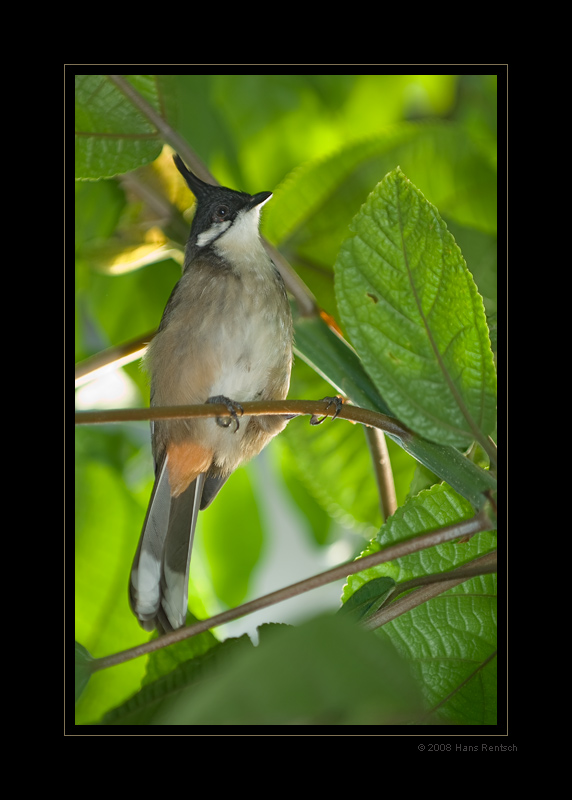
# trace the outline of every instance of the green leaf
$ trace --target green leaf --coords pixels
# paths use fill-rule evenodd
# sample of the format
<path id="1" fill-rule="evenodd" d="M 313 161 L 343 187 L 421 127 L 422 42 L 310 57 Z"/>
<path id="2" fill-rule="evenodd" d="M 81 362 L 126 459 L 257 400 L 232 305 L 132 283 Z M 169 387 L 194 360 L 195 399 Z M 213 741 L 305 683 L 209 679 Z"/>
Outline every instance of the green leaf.
<path id="1" fill-rule="evenodd" d="M 429 531 L 448 526 L 471 518 L 475 514 L 471 504 L 446 484 L 437 484 L 407 500 L 381 527 L 377 535 L 360 554 L 360 558 L 379 551 L 383 547 L 413 538 Z M 496 532 L 475 534 L 466 544 L 446 543 L 363 571 L 348 577 L 348 581 L 343 590 L 342 599 L 344 603 L 368 581 L 380 576 L 388 576 L 399 582 L 429 574 L 449 571 L 494 550 L 497 544 Z"/>
<path id="2" fill-rule="evenodd" d="M 260 645 L 254 649 L 246 647 L 236 651 L 208 681 L 197 682 L 171 697 L 164 693 L 164 703 L 158 704 L 152 717 L 146 717 L 146 722 L 159 725 L 238 724 L 386 724 L 403 723 L 416 716 L 421 709 L 418 690 L 411 678 L 406 664 L 396 655 L 394 647 L 336 615 L 312 620 L 296 628 L 275 628 L 270 636 L 261 636 Z M 210 651 L 203 658 L 219 650 L 220 646 Z"/>
<path id="3" fill-rule="evenodd" d="M 154 651 L 148 655 L 146 673 L 142 682 L 143 687 L 170 673 L 179 665 L 202 655 L 219 643 L 212 631 L 206 631 L 200 634 L 186 639 L 171 646 Z M 185 625 L 191 625 L 199 620 L 188 611 Z M 156 631 L 151 638 L 157 638 Z"/>
<path id="4" fill-rule="evenodd" d="M 351 527 L 366 538 L 370 538 L 381 524 L 378 490 L 372 468 L 372 461 L 362 426 L 325 420 L 320 426 L 310 426 L 308 416 L 291 421 L 281 437 L 281 444 L 287 447 L 296 465 L 297 471 L 313 496 L 328 513 L 347 527 Z"/>
<path id="5" fill-rule="evenodd" d="M 75 644 L 75 702 L 77 703 L 87 684 L 91 675 L 91 664 L 94 660 L 86 648 L 76 641 Z"/>
<path id="6" fill-rule="evenodd" d="M 197 684 L 202 694 L 207 678 L 210 683 L 226 664 L 234 664 L 238 654 L 245 650 L 250 650 L 254 647 L 247 634 L 237 638 L 229 639 L 210 648 L 203 654 L 183 662 L 170 672 L 143 686 L 140 691 L 119 706 L 106 713 L 99 724 L 157 724 L 157 715 L 160 715 L 165 704 L 169 707 L 173 700 L 176 706 L 180 703 L 185 690 Z"/>
<path id="7" fill-rule="evenodd" d="M 93 241 L 103 241 L 110 237 L 114 232 L 126 203 L 125 195 L 119 184 L 112 180 L 103 180 L 96 182 L 75 182 L 75 244 L 76 254 L 81 252 L 85 245 Z"/>
<path id="8" fill-rule="evenodd" d="M 302 239 L 311 249 L 311 255 L 319 257 L 311 240 L 329 244 L 329 234 L 339 222 L 348 225 L 348 208 L 357 202 L 365 186 L 371 188 L 380 178 L 397 164 L 401 164 L 414 181 L 442 210 L 460 223 L 490 232 L 496 231 L 496 169 L 463 128 L 455 124 L 440 122 L 403 122 L 366 137 L 353 140 L 339 150 L 308 162 L 291 172 L 277 189 L 264 215 L 264 233 L 274 244 L 281 245 L 295 237 L 309 225 L 312 230 L 302 233 Z"/>
<path id="9" fill-rule="evenodd" d="M 246 598 L 250 579 L 259 559 L 263 544 L 264 534 L 259 512 L 259 507 L 250 482 L 250 469 L 239 469 L 230 478 L 213 504 L 201 514 L 201 534 L 203 538 L 205 551 L 211 572 L 212 584 L 217 597 L 227 606 L 232 607 L 239 605 Z"/>
<path id="10" fill-rule="evenodd" d="M 386 576 L 373 579 L 364 584 L 356 591 L 352 594 L 339 610 L 337 614 L 351 614 L 352 621 L 362 620 L 374 614 L 383 604 L 395 587 L 395 581 L 391 578 Z"/>
<path id="11" fill-rule="evenodd" d="M 328 419 L 318 426 L 310 426 L 308 416 L 291 421 L 280 437 L 280 444 L 288 448 L 290 459 L 295 465 L 297 474 L 310 493 L 331 516 L 367 538 L 371 537 L 382 522 L 380 510 L 379 491 L 372 468 L 372 459 L 363 426 Z M 413 473 L 415 462 L 404 450 L 389 439 L 388 446 L 398 503 L 406 499 Z M 305 365 L 298 364 L 291 391 L 295 392 L 294 396 L 320 398 L 329 392 L 320 392 L 314 375 Z M 310 374 L 300 381 L 300 371 Z"/>
<path id="12" fill-rule="evenodd" d="M 399 617 L 378 630 L 378 635 L 391 641 L 411 666 L 418 679 L 429 708 L 435 708 L 437 720 L 465 724 L 496 724 L 496 664 L 490 659 L 496 648 L 496 575 L 484 575 L 467 581 Z M 349 603 L 349 598 L 375 577 L 388 576 L 398 582 L 394 596 L 398 596 L 400 583 L 419 576 L 447 572 L 495 549 L 497 538 L 493 532 L 483 532 L 474 536 L 467 542 L 446 543 L 378 566 L 349 577 L 343 592 L 343 600 Z M 433 487 L 408 500 L 381 528 L 376 541 L 371 542 L 362 555 L 377 552 L 380 548 L 471 517 L 473 513 L 471 505 L 444 484 Z"/>
<path id="13" fill-rule="evenodd" d="M 464 227 L 447 217 L 445 221 L 448 228 L 461 250 L 482 298 L 487 316 L 497 311 L 497 241 L 496 237 L 468 227 Z"/>
<path id="14" fill-rule="evenodd" d="M 291 448 L 287 447 L 285 437 L 290 429 L 289 426 L 279 439 L 275 441 L 273 453 L 279 452 L 280 458 L 280 470 L 281 478 L 288 493 L 289 498 L 296 507 L 300 513 L 299 525 L 303 529 L 307 529 L 314 542 L 319 545 L 323 545 L 327 543 L 330 537 L 332 522 L 330 515 L 316 499 L 314 495 L 307 486 L 308 482 L 303 474 L 300 474 L 299 467 Z"/>
<path id="15" fill-rule="evenodd" d="M 130 483 L 128 462 L 133 458 L 132 428 L 125 436 L 118 426 L 107 426 L 104 434 L 93 427 L 78 426 L 76 434 L 75 603 L 75 636 L 96 657 L 120 651 L 141 643 L 143 634 L 129 607 L 127 593 L 130 566 L 137 544 L 152 484 L 146 483 L 140 505 L 126 486 Z M 119 703 L 139 686 L 145 665 L 144 659 L 134 659 L 118 669 L 98 671 L 91 678 L 76 707 L 76 724 L 89 723 L 99 718 L 104 711 Z M 150 459 L 147 451 L 145 462 L 150 473 Z M 149 431 L 143 430 L 146 439 Z M 121 462 L 125 469 L 118 468 Z"/>
<path id="16" fill-rule="evenodd" d="M 320 317 L 296 319 L 295 324 L 296 353 L 336 390 L 342 392 L 356 405 L 388 415 L 393 416 L 353 349 L 330 329 Z M 406 451 L 470 501 L 474 508 L 479 509 L 485 501 L 484 492 L 496 488 L 496 481 L 491 473 L 479 468 L 455 448 L 436 444 L 418 436 L 414 435 L 405 440 L 390 436 Z"/>
<path id="17" fill-rule="evenodd" d="M 309 417 L 301 417 L 290 422 L 278 440 L 280 445 L 288 450 L 290 464 L 294 464 L 297 476 L 304 484 L 311 495 L 329 515 L 367 538 L 371 537 L 381 524 L 379 492 L 372 470 L 372 460 L 363 426 L 328 420 L 317 426 L 309 425 Z M 300 359 L 296 360 L 289 393 L 293 397 L 318 398 L 331 395 L 333 389 Z M 412 458 L 393 442 L 389 442 L 390 455 L 398 500 L 404 500 L 407 494 L 415 463 Z M 302 513 L 307 514 L 306 508 L 301 507 Z"/>
<path id="18" fill-rule="evenodd" d="M 371 194 L 352 222 L 353 235 L 344 242 L 335 267 L 338 304 L 344 323 L 368 373 L 396 416 L 412 429 L 426 438 L 441 444 L 462 447 L 475 440 L 483 441 L 494 429 L 496 417 L 496 377 L 482 301 L 456 243 L 436 210 L 398 168 L 386 176 Z"/>
<path id="19" fill-rule="evenodd" d="M 365 556 L 391 544 L 411 539 L 424 533 L 469 519 L 474 515 L 474 510 L 470 503 L 446 484 L 438 484 L 408 499 L 381 527 L 377 536 L 359 556 Z M 427 549 L 372 568 L 348 577 L 348 584 L 344 587 L 343 598 L 344 602 L 368 580 L 381 575 L 388 575 L 398 582 L 429 574 L 448 571 L 464 564 L 480 555 L 491 552 L 496 548 L 497 537 L 495 532 L 477 533 L 466 544 L 448 543 Z"/>
<path id="20" fill-rule="evenodd" d="M 450 122 L 412 122 L 379 126 L 375 134 L 365 136 L 367 125 L 351 127 L 360 133 L 359 138 L 343 137 L 344 146 L 295 168 L 278 186 L 263 215 L 263 233 L 278 246 L 316 298 L 320 307 L 336 316 L 336 304 L 333 286 L 333 266 L 355 211 L 385 174 L 399 165 L 420 190 L 436 205 L 447 220 L 454 220 L 470 230 L 494 234 L 496 230 L 496 170 L 493 160 L 460 125 Z M 471 270 L 476 267 L 465 254 Z M 388 94 L 383 90 L 384 103 Z"/>
<path id="21" fill-rule="evenodd" d="M 497 645 L 496 574 L 471 579 L 415 608 L 383 626 L 378 632 L 379 637 L 390 641 L 408 662 L 421 687 L 428 708 L 433 709 L 433 714 L 425 721 L 469 725 L 496 725 L 497 719 L 496 649 Z"/>
<path id="22" fill-rule="evenodd" d="M 161 152 L 162 144 L 154 127 L 133 105 L 105 75 L 76 75 L 75 80 L 75 117 L 76 157 L 75 177 L 85 179 L 97 179 L 127 172 L 154 160 Z M 160 109 L 158 85 L 155 76 L 124 76 L 156 110 Z"/>

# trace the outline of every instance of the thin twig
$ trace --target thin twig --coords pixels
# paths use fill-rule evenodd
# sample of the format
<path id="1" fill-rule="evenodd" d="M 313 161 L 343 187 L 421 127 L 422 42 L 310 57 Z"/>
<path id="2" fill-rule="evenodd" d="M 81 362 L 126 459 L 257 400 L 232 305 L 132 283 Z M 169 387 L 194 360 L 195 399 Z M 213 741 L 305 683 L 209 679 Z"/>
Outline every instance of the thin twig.
<path id="1" fill-rule="evenodd" d="M 376 427 L 364 427 L 366 437 L 371 453 L 378 488 L 381 514 L 383 522 L 397 510 L 397 502 L 392 469 L 384 433 Z"/>
<path id="2" fill-rule="evenodd" d="M 397 585 L 390 598 L 407 591 L 406 595 L 397 599 L 384 606 L 361 624 L 367 631 L 376 629 L 414 608 L 473 577 L 497 572 L 497 555 L 495 551 L 477 558 L 469 563 L 447 573 L 422 576 Z"/>
<path id="3" fill-rule="evenodd" d="M 91 669 L 95 671 L 117 665 L 186 639 L 259 610 L 299 595 L 318 587 L 323 586 L 374 566 L 465 536 L 488 530 L 490 523 L 485 512 L 481 511 L 471 519 L 433 531 L 421 535 L 389 546 L 378 552 L 354 561 L 350 561 L 322 573 L 266 595 L 207 619 L 169 633 L 159 638 L 124 651 L 94 660 L 91 664 Z"/>
<path id="4" fill-rule="evenodd" d="M 152 331 L 144 335 L 123 344 L 114 346 L 99 352 L 77 363 L 75 369 L 75 386 L 77 387 L 100 376 L 94 373 L 102 371 L 111 371 L 141 357 L 149 343 L 155 335 L 157 331 Z"/>

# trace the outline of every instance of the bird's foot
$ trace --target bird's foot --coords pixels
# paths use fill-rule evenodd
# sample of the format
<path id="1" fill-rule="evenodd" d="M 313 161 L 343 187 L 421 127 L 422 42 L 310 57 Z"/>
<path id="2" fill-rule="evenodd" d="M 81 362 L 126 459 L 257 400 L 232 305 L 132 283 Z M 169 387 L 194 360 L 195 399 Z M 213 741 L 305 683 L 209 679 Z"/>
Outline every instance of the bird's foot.
<path id="1" fill-rule="evenodd" d="M 327 397 L 323 398 L 323 401 L 327 401 L 326 412 L 330 407 L 330 406 L 334 405 L 336 409 L 335 414 L 331 418 L 332 420 L 336 418 L 339 414 L 343 406 L 343 398 L 336 396 L 332 397 Z M 315 415 L 313 415 L 310 420 L 310 425 L 317 425 L 322 423 L 329 415 L 325 415 L 319 418 Z"/>
<path id="2" fill-rule="evenodd" d="M 244 412 L 242 407 L 239 403 L 221 395 L 208 398 L 207 403 L 212 404 L 221 404 L 225 405 L 230 415 L 229 417 L 216 417 L 216 422 L 220 427 L 227 428 L 234 422 L 235 424 L 234 433 L 236 433 L 240 426 L 238 416 L 242 416 Z"/>

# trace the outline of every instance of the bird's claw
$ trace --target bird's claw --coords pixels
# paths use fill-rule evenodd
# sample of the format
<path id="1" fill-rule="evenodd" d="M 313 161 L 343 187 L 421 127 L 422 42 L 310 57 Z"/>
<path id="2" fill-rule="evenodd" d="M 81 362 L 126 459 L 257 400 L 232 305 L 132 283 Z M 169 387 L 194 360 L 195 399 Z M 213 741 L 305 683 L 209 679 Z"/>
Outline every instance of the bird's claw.
<path id="1" fill-rule="evenodd" d="M 327 401 L 326 411 L 331 407 L 329 406 L 335 405 L 336 409 L 335 414 L 331 418 L 332 420 L 336 418 L 339 414 L 342 408 L 343 404 L 343 398 L 336 396 L 332 397 L 327 397 L 323 398 L 323 401 Z M 322 423 L 329 415 L 325 415 L 319 418 L 315 415 L 312 415 L 310 422 L 311 425 L 318 425 Z"/>
<path id="2" fill-rule="evenodd" d="M 243 408 L 239 403 L 221 395 L 208 398 L 207 403 L 212 404 L 221 404 L 225 405 L 230 415 L 229 417 L 216 417 L 216 423 L 221 427 L 228 428 L 234 420 L 235 426 L 234 433 L 238 432 L 240 425 L 238 417 L 244 414 Z"/>

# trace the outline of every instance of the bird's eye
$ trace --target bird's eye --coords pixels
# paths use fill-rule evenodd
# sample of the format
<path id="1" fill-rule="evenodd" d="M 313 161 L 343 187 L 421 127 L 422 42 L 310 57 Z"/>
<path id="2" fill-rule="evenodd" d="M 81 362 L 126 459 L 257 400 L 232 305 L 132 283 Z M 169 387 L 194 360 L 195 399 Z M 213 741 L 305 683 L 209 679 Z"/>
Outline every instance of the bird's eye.
<path id="1" fill-rule="evenodd" d="M 229 208 L 225 205 L 220 205 L 216 210 L 214 215 L 214 219 L 221 221 L 227 218 L 229 213 Z"/>

